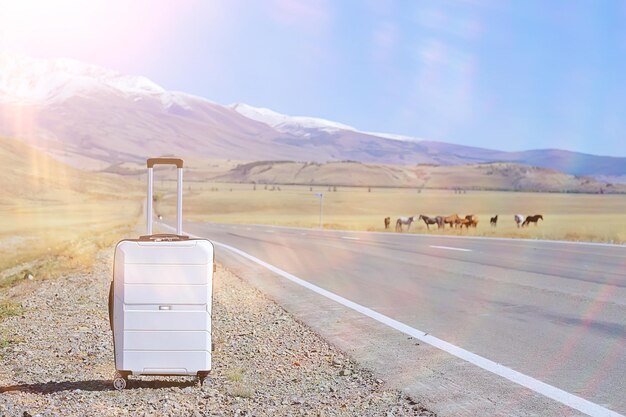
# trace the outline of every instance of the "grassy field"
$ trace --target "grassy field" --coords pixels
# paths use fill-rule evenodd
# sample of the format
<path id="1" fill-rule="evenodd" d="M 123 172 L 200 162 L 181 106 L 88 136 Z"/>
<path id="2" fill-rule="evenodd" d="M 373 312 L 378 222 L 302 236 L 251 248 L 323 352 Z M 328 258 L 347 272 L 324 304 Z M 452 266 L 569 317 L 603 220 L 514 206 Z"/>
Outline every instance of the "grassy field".
<path id="1" fill-rule="evenodd" d="M 106 247 L 128 234 L 140 215 L 141 206 L 138 201 L 101 200 L 81 201 L 74 203 L 63 203 L 59 202 L 36 205 L 31 202 L 27 205 L 23 204 L 0 208 L 0 288 L 6 287 L 24 278 L 29 273 L 36 279 L 43 279 L 58 275 L 68 271 L 78 271 L 90 268 L 99 249 Z"/>
<path id="2" fill-rule="evenodd" d="M 256 191 L 251 184 L 187 183 L 185 187 L 184 204 L 184 216 L 186 220 L 234 223 L 251 223 L 306 227 L 319 227 L 319 199 L 314 193 L 323 192 L 324 227 L 336 229 L 384 231 L 383 218 L 390 215 L 393 223 L 398 216 L 421 215 L 477 214 L 480 221 L 477 228 L 468 230 L 448 229 L 439 232 L 433 225 L 429 232 L 423 223 L 412 226 L 411 232 L 464 235 L 491 236 L 624 243 L 626 239 L 626 195 L 574 194 L 506 192 L 469 192 L 461 194 L 445 190 L 424 190 L 420 192 L 408 189 L 378 188 L 341 187 L 335 192 L 326 187 L 280 186 L 280 190 L 271 191 L 273 186 L 256 185 Z M 166 217 L 174 217 L 174 183 L 160 182 L 161 192 L 167 197 L 155 207 Z M 518 229 L 512 219 L 517 212 L 525 215 L 542 214 L 545 220 L 536 226 Z M 499 214 L 498 227 L 491 228 L 489 218 Z"/>
<path id="3" fill-rule="evenodd" d="M 81 271 L 91 268 L 99 249 L 110 245 L 128 234 L 141 215 L 143 192 L 135 183 L 122 178 L 79 171 L 53 160 L 37 150 L 16 141 L 0 139 L 0 162 L 6 173 L 0 177 L 0 183 L 3 193 L 0 203 L 0 303 L 6 298 L 3 289 L 27 279 L 39 280 L 59 275 L 69 271 Z M 12 310 L 5 305 L 0 311 L 7 311 Z"/>

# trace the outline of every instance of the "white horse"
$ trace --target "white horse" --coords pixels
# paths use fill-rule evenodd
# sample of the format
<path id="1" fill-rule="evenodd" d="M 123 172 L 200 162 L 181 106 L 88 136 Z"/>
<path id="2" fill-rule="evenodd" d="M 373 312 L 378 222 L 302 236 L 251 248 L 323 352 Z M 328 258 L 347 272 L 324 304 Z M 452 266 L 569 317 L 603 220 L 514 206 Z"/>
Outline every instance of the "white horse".
<path id="1" fill-rule="evenodd" d="M 400 231 L 401 232 L 403 231 L 402 227 L 403 225 L 407 225 L 407 232 L 408 230 L 409 232 L 411 223 L 415 221 L 415 216 L 410 216 L 412 217 L 401 217 L 397 219 L 396 224 L 396 231 Z"/>
<path id="2" fill-rule="evenodd" d="M 514 217 L 514 219 L 516 223 L 518 228 L 522 225 L 525 219 L 525 216 L 520 214 L 516 214 Z"/>

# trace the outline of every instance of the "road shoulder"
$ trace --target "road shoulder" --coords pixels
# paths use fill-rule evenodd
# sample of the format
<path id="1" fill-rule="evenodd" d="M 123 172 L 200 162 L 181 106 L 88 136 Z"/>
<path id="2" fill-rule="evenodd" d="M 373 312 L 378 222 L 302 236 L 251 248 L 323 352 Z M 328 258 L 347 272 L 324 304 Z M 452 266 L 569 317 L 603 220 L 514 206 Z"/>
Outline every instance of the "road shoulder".
<path id="1" fill-rule="evenodd" d="M 385 415 L 402 416 L 435 415 L 420 404 L 382 381 L 294 318 L 281 307 L 227 269 L 219 267 L 215 279 L 213 336 L 216 346 L 213 359 L 212 384 L 199 388 L 189 378 L 169 377 L 131 377 L 128 388 L 120 392 L 112 390 L 111 377 L 114 371 L 111 334 L 108 321 L 107 294 L 111 277 L 112 252 L 104 251 L 93 273 L 73 275 L 45 281 L 18 300 L 24 312 L 0 322 L 0 334 L 7 343 L 0 344 L 0 416 L 29 415 L 53 416 L 116 415 L 148 416 L 165 415 L 189 415 L 193 416 L 234 415 L 280 416 L 295 415 L 327 416 L 342 415 L 376 416 Z"/>

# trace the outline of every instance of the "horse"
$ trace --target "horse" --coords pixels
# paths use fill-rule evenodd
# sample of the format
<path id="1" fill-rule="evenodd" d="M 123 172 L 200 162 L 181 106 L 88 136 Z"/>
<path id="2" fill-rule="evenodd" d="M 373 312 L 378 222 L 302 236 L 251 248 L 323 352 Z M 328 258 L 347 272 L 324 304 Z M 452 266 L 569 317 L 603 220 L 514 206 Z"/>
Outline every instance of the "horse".
<path id="1" fill-rule="evenodd" d="M 459 226 L 462 230 L 462 228 L 464 225 L 467 229 L 471 223 L 471 222 L 469 219 L 465 218 L 458 218 L 455 222 L 455 226 Z"/>
<path id="2" fill-rule="evenodd" d="M 384 223 L 385 229 L 389 229 L 390 223 L 390 217 L 385 217 L 384 219 Z"/>
<path id="3" fill-rule="evenodd" d="M 536 227 L 537 225 L 538 220 L 543 220 L 543 216 L 541 214 L 537 214 L 532 216 L 527 216 L 523 223 L 522 222 L 522 227 L 525 226 L 529 225 L 531 222 L 535 224 Z"/>
<path id="4" fill-rule="evenodd" d="M 397 219 L 396 224 L 396 232 L 401 232 L 403 231 L 402 227 L 403 225 L 407 225 L 407 232 L 408 230 L 409 232 L 411 223 L 415 221 L 415 216 L 410 216 L 412 217 L 401 217 Z"/>
<path id="5" fill-rule="evenodd" d="M 450 225 L 450 227 L 456 226 L 456 222 L 459 218 L 458 214 L 454 214 L 443 218 L 444 227 L 446 223 Z"/>
<path id="6" fill-rule="evenodd" d="M 471 215 L 466 215 L 465 218 L 468 222 L 466 225 L 466 227 L 472 226 L 472 227 L 476 228 L 479 221 L 477 216 L 473 214 L 469 214 Z"/>
<path id="7" fill-rule="evenodd" d="M 423 220 L 429 231 L 429 225 L 436 224 L 437 224 L 438 228 L 442 228 L 444 225 L 442 216 L 430 217 L 423 215 L 420 214 L 418 220 Z"/>
<path id="8" fill-rule="evenodd" d="M 493 227 L 496 227 L 497 225 L 498 215 L 494 216 L 496 217 L 491 217 L 490 221 L 490 225 Z"/>
<path id="9" fill-rule="evenodd" d="M 519 228 L 521 224 L 522 225 L 522 227 L 525 220 L 525 216 L 524 216 L 520 214 L 516 214 L 515 216 L 514 214 L 514 220 L 517 225 L 518 229 Z"/>

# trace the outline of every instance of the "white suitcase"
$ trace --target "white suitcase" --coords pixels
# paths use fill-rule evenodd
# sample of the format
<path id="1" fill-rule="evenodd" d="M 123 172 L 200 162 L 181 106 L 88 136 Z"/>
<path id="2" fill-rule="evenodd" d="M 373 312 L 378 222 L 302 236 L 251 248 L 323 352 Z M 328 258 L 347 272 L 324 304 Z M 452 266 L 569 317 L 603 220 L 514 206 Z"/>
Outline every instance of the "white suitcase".
<path id="1" fill-rule="evenodd" d="M 204 239 L 192 239 L 182 235 L 182 177 L 183 161 L 179 159 L 155 158 L 148 160 L 147 235 L 136 239 L 121 240 L 115 250 L 113 277 L 109 298 L 109 316 L 113 336 L 116 373 L 113 386 L 119 390 L 124 389 L 129 375 L 180 375 L 197 376 L 201 385 L 211 368 L 211 331 L 212 281 L 214 269 L 214 249 L 212 243 Z M 152 235 L 152 198 L 153 166 L 158 164 L 175 164 L 178 169 L 177 208 L 177 234 Z"/>

